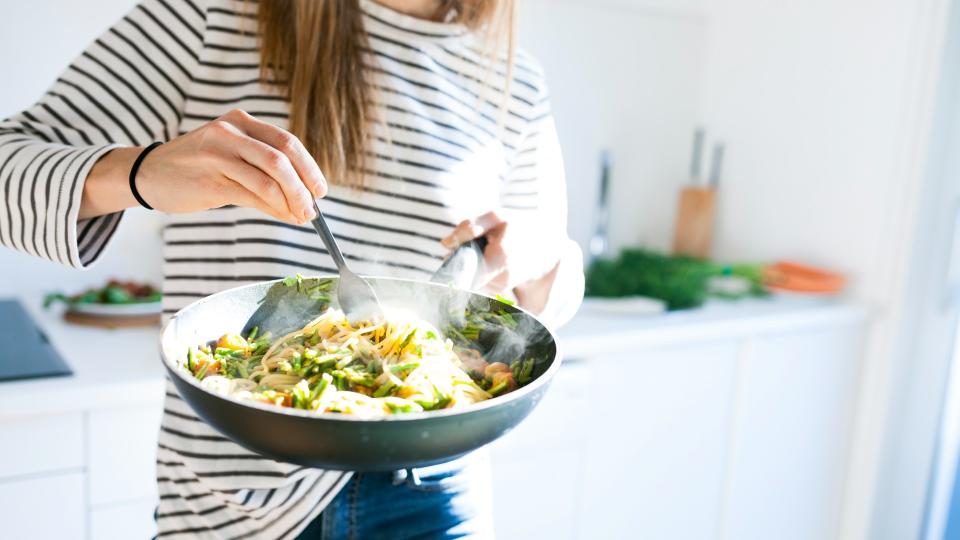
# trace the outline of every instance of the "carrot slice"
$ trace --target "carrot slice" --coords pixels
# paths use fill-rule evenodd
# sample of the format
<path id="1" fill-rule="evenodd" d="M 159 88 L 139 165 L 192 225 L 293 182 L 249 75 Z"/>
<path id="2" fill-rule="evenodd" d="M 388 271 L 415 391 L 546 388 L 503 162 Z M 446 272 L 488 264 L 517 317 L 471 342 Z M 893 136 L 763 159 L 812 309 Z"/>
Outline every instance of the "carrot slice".
<path id="1" fill-rule="evenodd" d="M 827 294 L 840 292 L 845 285 L 847 279 L 844 275 L 797 263 L 786 261 L 781 261 L 763 268 L 763 282 L 765 286 L 773 290 Z"/>

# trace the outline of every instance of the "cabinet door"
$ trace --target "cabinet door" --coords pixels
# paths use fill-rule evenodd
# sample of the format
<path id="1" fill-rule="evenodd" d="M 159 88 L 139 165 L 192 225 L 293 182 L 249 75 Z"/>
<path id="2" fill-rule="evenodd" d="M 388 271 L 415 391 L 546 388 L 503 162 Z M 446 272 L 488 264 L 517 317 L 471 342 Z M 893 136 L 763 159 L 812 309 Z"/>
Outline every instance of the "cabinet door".
<path id="1" fill-rule="evenodd" d="M 0 482 L 0 504 L 4 505 L 0 515 L 4 516 L 0 531 L 0 537 L 14 539 L 58 540 L 63 539 L 81 539 L 86 537 L 86 504 L 84 492 L 84 476 L 82 472 L 68 474 L 33 478 L 21 480 Z"/>
<path id="2" fill-rule="evenodd" d="M 80 470 L 83 466 L 83 420 L 81 412 L 68 414 L 33 416 L 17 420 L 0 423 L 0 469 L 0 478 L 21 476 L 53 471 L 62 472 L 71 469 Z"/>
<path id="3" fill-rule="evenodd" d="M 836 538 L 843 483 L 843 474 L 856 389 L 857 360 L 860 354 L 861 336 L 857 326 L 757 338 L 746 350 L 743 368 L 744 385 L 738 402 L 739 416 L 732 446 L 730 481 L 726 494 L 728 511 L 722 538 L 741 540 L 815 540 Z"/>
<path id="4" fill-rule="evenodd" d="M 157 441 L 162 405 L 116 410 L 96 411 L 89 413 L 89 426 L 90 448 L 89 464 L 91 505 L 95 507 L 99 505 L 156 497 L 155 462 Z"/>
<path id="5" fill-rule="evenodd" d="M 573 538 L 576 530 L 579 468 L 582 452 L 582 431 L 593 376 L 592 365 L 586 362 L 564 364 L 537 409 L 512 432 L 491 445 L 492 452 L 495 525 L 498 540 L 547 538 L 559 540 Z"/>
<path id="6" fill-rule="evenodd" d="M 734 342 L 721 342 L 683 348 L 645 350 L 636 354 L 596 360 L 596 379 L 590 397 L 590 417 L 582 436 L 585 442 L 579 539 L 607 539 L 668 538 L 672 540 L 699 540 L 715 537 L 719 520 L 721 488 L 724 474 L 727 434 L 731 419 L 738 348 Z"/>

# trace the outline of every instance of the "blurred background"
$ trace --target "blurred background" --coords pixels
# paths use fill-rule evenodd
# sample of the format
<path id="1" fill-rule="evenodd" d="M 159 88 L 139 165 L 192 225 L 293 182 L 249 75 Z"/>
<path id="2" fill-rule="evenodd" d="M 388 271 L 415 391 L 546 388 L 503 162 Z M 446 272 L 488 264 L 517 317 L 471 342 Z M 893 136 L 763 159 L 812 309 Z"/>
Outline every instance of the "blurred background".
<path id="1" fill-rule="evenodd" d="M 571 232 L 591 261 L 587 300 L 578 316 L 559 332 L 567 358 L 548 398 L 528 421 L 493 447 L 497 530 L 500 538 L 851 539 L 960 538 L 960 368 L 955 368 L 960 265 L 960 3 L 953 0 L 595 0 L 520 0 L 520 41 L 546 68 L 566 164 Z M 161 364 L 138 366 L 120 377 L 86 376 L 82 365 L 90 355 L 116 354 L 115 340 L 156 340 L 156 328 L 104 330 L 67 326 L 57 312 L 40 309 L 42 296 L 55 289 L 72 294 L 114 278 L 159 284 L 161 217 L 133 209 L 101 263 L 82 273 L 0 249 L 0 297 L 19 298 L 84 385 L 59 380 L 0 383 L 0 491 L 2 528 L 22 520 L 37 538 L 150 538 L 155 497 L 152 463 L 162 396 Z M 75 55 L 134 4 L 134 0 L 3 2 L 0 20 L 0 118 L 33 104 Z M 76 393 L 75 407 L 43 406 L 43 393 Z"/>

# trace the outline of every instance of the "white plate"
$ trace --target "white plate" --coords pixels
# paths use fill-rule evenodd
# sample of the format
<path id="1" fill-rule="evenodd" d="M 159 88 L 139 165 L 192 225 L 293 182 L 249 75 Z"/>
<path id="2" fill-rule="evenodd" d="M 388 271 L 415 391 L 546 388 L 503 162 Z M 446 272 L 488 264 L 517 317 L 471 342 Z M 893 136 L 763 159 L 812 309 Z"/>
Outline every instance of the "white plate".
<path id="1" fill-rule="evenodd" d="M 637 296 L 629 296 L 631 297 L 609 298 L 603 298 L 589 297 L 584 299 L 581 309 L 586 312 L 606 314 L 635 315 L 639 315 L 648 314 L 653 315 L 663 313 L 666 309 L 666 304 L 664 301 L 647 297 Z"/>
<path id="2" fill-rule="evenodd" d="M 161 302 L 142 302 L 144 303 L 121 304 L 100 304 L 96 303 L 86 304 L 81 304 L 70 306 L 68 310 L 78 313 L 100 316 L 138 316 L 158 314 L 162 312 Z"/>

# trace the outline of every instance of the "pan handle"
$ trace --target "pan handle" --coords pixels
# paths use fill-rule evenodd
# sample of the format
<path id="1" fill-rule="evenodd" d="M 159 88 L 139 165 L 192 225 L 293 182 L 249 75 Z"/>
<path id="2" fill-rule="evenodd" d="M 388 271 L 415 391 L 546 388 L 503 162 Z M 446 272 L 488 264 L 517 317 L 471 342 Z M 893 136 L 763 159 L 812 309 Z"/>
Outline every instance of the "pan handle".
<path id="1" fill-rule="evenodd" d="M 433 275 L 431 281 L 438 284 L 449 285 L 462 289 L 472 289 L 481 269 L 483 254 L 488 242 L 486 237 L 482 236 L 459 245 Z"/>
<path id="2" fill-rule="evenodd" d="M 426 480 L 421 477 L 417 468 L 407 468 L 394 471 L 392 483 L 395 487 L 405 483 L 412 488 L 423 491 L 442 491 L 447 488 L 450 483 L 450 479 L 451 473 L 441 474 L 439 478 L 434 480 Z"/>

